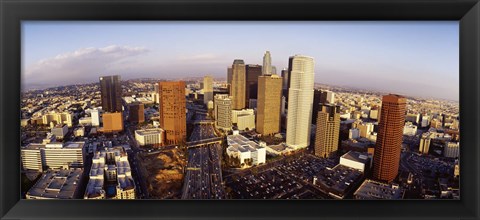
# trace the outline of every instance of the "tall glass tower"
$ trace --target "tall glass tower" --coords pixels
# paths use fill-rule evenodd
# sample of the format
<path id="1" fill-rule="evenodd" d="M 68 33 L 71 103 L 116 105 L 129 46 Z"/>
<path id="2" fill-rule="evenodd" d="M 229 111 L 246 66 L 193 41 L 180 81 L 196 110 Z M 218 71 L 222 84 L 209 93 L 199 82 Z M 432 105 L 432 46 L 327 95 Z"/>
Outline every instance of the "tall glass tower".
<path id="1" fill-rule="evenodd" d="M 289 91 L 288 95 L 289 99 L 288 104 L 286 140 L 286 145 L 296 148 L 304 148 L 310 146 L 311 122 L 314 91 L 314 59 L 311 57 L 300 55 L 296 55 L 289 58 Z"/>

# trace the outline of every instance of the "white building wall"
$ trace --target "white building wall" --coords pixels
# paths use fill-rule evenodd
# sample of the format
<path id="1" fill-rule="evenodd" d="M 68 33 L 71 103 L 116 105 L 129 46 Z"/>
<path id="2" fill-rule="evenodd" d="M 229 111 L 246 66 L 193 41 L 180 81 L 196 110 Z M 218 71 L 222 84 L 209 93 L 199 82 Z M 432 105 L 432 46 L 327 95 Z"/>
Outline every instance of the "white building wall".
<path id="1" fill-rule="evenodd" d="M 91 118 L 92 126 L 100 126 L 100 113 L 98 109 L 96 108 L 91 111 Z"/>
<path id="2" fill-rule="evenodd" d="M 360 137 L 359 132 L 359 130 L 355 128 L 351 129 L 349 131 L 349 139 L 356 139 Z"/>
<path id="3" fill-rule="evenodd" d="M 286 145 L 296 148 L 304 148 L 310 145 L 311 122 L 314 90 L 313 91 L 314 81 L 314 62 L 313 58 L 299 55 L 291 56 L 292 62 L 289 93 L 288 114 L 287 120 Z"/>
<path id="4" fill-rule="evenodd" d="M 250 131 L 251 130 L 255 129 L 255 115 L 251 114 L 252 115 L 242 115 L 237 117 L 237 126 L 239 130 L 246 130 L 247 127 Z"/>
<path id="5" fill-rule="evenodd" d="M 459 143 L 457 142 L 446 142 L 444 151 L 444 155 L 445 157 L 454 158 L 459 157 Z"/>
<path id="6" fill-rule="evenodd" d="M 365 170 L 365 164 L 357 161 L 351 160 L 341 157 L 340 160 L 340 164 L 351 168 L 360 170 L 362 172 L 366 171 Z"/>
<path id="7" fill-rule="evenodd" d="M 34 170 L 43 171 L 42 166 L 42 161 L 41 150 L 39 149 L 34 150 L 30 149 L 22 149 L 21 152 L 21 157 L 22 161 L 23 169 L 28 170 Z"/>

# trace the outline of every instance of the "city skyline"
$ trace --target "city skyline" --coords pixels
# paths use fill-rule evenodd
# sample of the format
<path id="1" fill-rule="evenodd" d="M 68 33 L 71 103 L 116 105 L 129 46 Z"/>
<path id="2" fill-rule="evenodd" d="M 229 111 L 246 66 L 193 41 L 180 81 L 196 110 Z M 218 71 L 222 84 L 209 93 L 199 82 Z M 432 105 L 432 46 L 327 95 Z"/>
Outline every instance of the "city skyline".
<path id="1" fill-rule="evenodd" d="M 23 45 L 22 82 L 25 89 L 50 87 L 68 84 L 88 83 L 102 75 L 117 74 L 127 79 L 150 77 L 154 78 L 177 79 L 181 77 L 200 77 L 208 74 L 216 78 L 225 78 L 227 68 L 233 59 L 244 59 L 246 64 L 263 64 L 262 56 L 266 50 L 270 51 L 272 64 L 280 75 L 280 70 L 288 66 L 288 57 L 295 54 L 304 54 L 316 58 L 315 83 L 370 89 L 412 96 L 431 97 L 458 101 L 459 94 L 458 41 L 458 22 L 246 22 L 24 22 L 22 26 Z M 241 30 L 249 30 L 245 33 L 256 33 L 257 37 L 246 37 Z M 258 29 L 267 33 L 254 32 Z M 239 30 L 234 32 L 228 30 Z"/>

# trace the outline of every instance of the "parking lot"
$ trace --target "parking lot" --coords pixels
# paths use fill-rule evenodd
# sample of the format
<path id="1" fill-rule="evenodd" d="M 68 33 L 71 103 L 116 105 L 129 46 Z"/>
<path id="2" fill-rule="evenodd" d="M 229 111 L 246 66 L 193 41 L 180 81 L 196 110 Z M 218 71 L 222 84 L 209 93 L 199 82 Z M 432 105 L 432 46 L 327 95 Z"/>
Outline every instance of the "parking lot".
<path id="1" fill-rule="evenodd" d="M 233 175 L 226 179 L 226 185 L 229 198 L 236 199 L 327 199 L 329 197 L 312 184 L 313 175 L 328 166 L 333 167 L 333 161 L 315 157 L 316 156 L 305 154 L 290 160 L 286 159 L 280 164 L 257 173 L 248 174 L 243 176 L 239 175 Z"/>

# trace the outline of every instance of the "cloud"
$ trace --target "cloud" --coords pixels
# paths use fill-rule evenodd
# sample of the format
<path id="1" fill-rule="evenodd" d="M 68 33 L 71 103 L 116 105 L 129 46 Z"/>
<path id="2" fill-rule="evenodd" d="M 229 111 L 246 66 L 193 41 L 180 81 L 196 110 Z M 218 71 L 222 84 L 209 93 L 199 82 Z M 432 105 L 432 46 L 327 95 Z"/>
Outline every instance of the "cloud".
<path id="1" fill-rule="evenodd" d="M 224 58 L 214 54 L 210 53 L 202 53 L 204 54 L 186 55 L 182 55 L 178 56 L 176 60 L 180 62 L 199 63 L 209 64 L 223 62 L 223 60 Z"/>
<path id="2" fill-rule="evenodd" d="M 78 49 L 78 50 L 57 55 L 57 56 L 41 60 L 25 68 L 22 75 L 23 77 L 22 82 L 27 88 L 29 84 L 38 84 L 43 82 L 47 82 L 51 85 L 62 85 L 95 81 L 100 75 L 119 74 L 119 71 L 127 64 L 134 66 L 138 61 L 134 58 L 150 51 L 143 47 L 120 46 L 116 45 L 112 45 L 100 48 L 91 47 Z"/>

